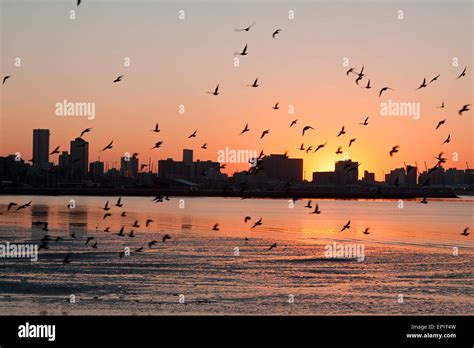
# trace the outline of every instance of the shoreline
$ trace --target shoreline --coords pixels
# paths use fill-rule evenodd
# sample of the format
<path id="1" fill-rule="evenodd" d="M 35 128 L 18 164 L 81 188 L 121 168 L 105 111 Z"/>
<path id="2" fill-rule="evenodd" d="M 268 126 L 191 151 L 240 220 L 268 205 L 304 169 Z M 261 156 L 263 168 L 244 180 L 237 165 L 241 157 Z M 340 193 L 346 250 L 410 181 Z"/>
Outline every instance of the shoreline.
<path id="1" fill-rule="evenodd" d="M 459 198 L 455 191 L 449 188 L 430 188 L 416 189 L 408 191 L 385 188 L 385 192 L 380 193 L 367 191 L 343 191 L 339 190 L 337 191 L 325 188 L 317 188 L 309 190 L 294 190 L 290 192 L 282 191 L 246 191 L 245 193 L 228 191 L 224 193 L 223 190 L 198 190 L 180 189 L 116 188 L 112 189 L 108 188 L 0 188 L 0 195 L 27 195 L 58 196 L 137 196 L 151 197 L 160 196 L 203 197 L 235 197 L 244 199 L 255 198 L 272 198 L 276 199 L 289 198 L 296 198 L 300 199 L 309 198 L 360 199 L 413 199 L 426 197 L 427 198 Z"/>

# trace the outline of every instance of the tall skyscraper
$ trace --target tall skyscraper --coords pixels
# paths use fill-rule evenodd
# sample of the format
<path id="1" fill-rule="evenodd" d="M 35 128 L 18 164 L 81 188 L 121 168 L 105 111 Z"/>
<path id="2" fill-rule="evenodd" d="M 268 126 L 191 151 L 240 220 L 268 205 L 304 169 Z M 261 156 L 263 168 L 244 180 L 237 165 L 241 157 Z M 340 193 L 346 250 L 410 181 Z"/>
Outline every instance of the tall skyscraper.
<path id="1" fill-rule="evenodd" d="M 49 129 L 33 129 L 33 166 L 38 169 L 49 169 L 49 137 L 50 133 Z"/>
<path id="2" fill-rule="evenodd" d="M 73 141 L 70 142 L 70 152 L 71 168 L 72 178 L 78 180 L 84 179 L 88 173 L 88 142 L 83 139 L 78 137 Z"/>
<path id="3" fill-rule="evenodd" d="M 129 178 L 136 178 L 138 177 L 138 173 L 139 161 L 137 157 L 128 157 L 130 158 L 121 157 L 121 167 L 120 171 L 122 176 Z"/>
<path id="4" fill-rule="evenodd" d="M 193 161 L 193 150 L 187 149 L 183 149 L 183 163 L 186 165 L 192 165 Z"/>
<path id="5" fill-rule="evenodd" d="M 359 162 L 354 162 L 348 158 L 348 160 L 338 161 L 335 164 L 335 182 L 336 186 L 341 186 L 354 184 L 358 184 L 358 170 Z"/>

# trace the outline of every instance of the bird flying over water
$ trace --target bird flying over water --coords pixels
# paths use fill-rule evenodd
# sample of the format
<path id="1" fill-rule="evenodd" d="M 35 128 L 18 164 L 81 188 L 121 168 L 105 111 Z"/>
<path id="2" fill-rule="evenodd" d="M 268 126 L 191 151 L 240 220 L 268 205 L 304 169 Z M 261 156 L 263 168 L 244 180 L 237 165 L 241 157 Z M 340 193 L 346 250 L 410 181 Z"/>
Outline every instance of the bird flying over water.
<path id="1" fill-rule="evenodd" d="M 465 227 L 467 228 L 464 228 L 463 233 L 462 231 L 461 235 L 466 236 L 467 236 L 471 233 L 467 232 L 469 231 L 469 227 Z"/>
<path id="2" fill-rule="evenodd" d="M 114 81 L 113 79 L 113 83 L 116 83 L 122 81 L 122 78 L 125 76 L 120 75 L 122 76 L 118 76 Z"/>
<path id="3" fill-rule="evenodd" d="M 321 212 L 319 209 L 319 208 L 318 204 L 316 204 L 313 212 L 310 213 L 313 214 L 320 214 Z"/>
<path id="4" fill-rule="evenodd" d="M 260 218 L 257 222 L 256 221 L 252 227 L 252 229 L 258 226 L 262 225 L 262 218 Z"/>
<path id="5" fill-rule="evenodd" d="M 212 229 L 212 230 L 217 231 L 219 231 L 219 225 L 217 222 L 216 225 L 215 223 Z"/>
<path id="6" fill-rule="evenodd" d="M 168 234 L 167 234 L 163 236 L 162 241 L 163 243 L 167 242 L 165 241 L 171 239 L 171 236 Z"/>
<path id="7" fill-rule="evenodd" d="M 341 230 L 342 233 L 343 231 L 350 228 L 350 221 L 351 223 L 350 219 L 343 227 Z"/>
<path id="8" fill-rule="evenodd" d="M 119 197 L 115 205 L 115 206 L 120 207 L 124 206 L 123 205 L 121 202 L 121 197 Z"/>
<path id="9" fill-rule="evenodd" d="M 362 232 L 367 235 L 371 233 L 367 231 L 369 231 L 369 227 L 368 227 Z"/>
<path id="10" fill-rule="evenodd" d="M 277 247 L 277 243 L 275 243 L 271 245 L 268 250 L 269 251 Z"/>

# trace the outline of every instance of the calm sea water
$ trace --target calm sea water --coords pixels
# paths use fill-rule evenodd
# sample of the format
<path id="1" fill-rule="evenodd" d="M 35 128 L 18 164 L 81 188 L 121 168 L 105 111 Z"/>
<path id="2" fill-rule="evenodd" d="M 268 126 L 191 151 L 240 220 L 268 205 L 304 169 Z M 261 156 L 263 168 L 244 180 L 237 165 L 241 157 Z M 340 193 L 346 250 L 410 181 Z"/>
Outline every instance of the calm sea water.
<path id="1" fill-rule="evenodd" d="M 400 313 L 473 314 L 472 296 L 474 292 L 472 268 L 474 252 L 473 236 L 460 236 L 465 227 L 473 227 L 473 198 L 445 199 L 431 199 L 427 205 L 415 201 L 377 200 L 312 200 L 318 204 L 322 214 L 309 214 L 313 210 L 304 207 L 309 200 L 297 201 L 294 206 L 287 200 L 257 199 L 172 197 L 169 201 L 154 204 L 149 197 L 122 197 L 123 208 L 114 206 L 118 197 L 90 197 L 0 196 L 0 242 L 37 243 L 47 234 L 53 238 L 60 236 L 63 240 L 49 242 L 49 249 L 40 251 L 38 261 L 11 259 L 0 259 L 0 306 L 5 314 L 299 314 L 396 314 Z M 342 245 L 355 244 L 364 247 L 364 259 L 326 257 L 326 246 L 335 242 Z M 25 209 L 5 211 L 9 202 L 25 203 L 31 200 L 33 205 Z M 103 219 L 105 201 L 110 202 L 112 216 Z M 31 225 L 36 221 L 48 222 L 48 232 Z M 127 247 L 132 251 L 130 256 L 120 258 L 119 253 Z M 341 232 L 342 227 L 349 219 L 351 228 Z M 66 255 L 70 255 L 71 264 L 61 263 Z M 252 229 L 253 223 L 261 218 L 263 224 Z M 75 200 L 75 209 L 67 208 L 71 199 Z M 126 236 L 116 235 L 123 225 Z M 172 237 L 163 244 L 162 237 L 167 234 Z M 88 245 L 84 244 L 87 237 L 95 237 Z M 148 244 L 152 239 L 158 242 L 150 248 Z M 212 229 L 215 223 L 220 225 L 218 232 Z M 148 227 L 144 224 L 148 218 L 153 220 Z M 370 235 L 361 232 L 368 227 Z M 136 220 L 141 227 L 132 227 Z M 127 235 L 133 228 L 134 237 Z M 73 294 L 76 303 L 69 301 Z M 252 219 L 244 223 L 245 216 Z M 97 248 L 90 247 L 97 241 Z"/>

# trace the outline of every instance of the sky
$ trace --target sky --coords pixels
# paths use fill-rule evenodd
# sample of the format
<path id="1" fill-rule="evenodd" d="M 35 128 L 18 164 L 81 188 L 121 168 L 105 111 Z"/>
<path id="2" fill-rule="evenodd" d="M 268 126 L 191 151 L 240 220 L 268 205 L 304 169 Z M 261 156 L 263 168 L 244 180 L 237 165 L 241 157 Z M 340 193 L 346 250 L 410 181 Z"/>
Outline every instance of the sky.
<path id="1" fill-rule="evenodd" d="M 473 1 L 449 1 L 233 1 L 83 0 L 78 8 L 75 0 L 1 0 L 1 73 L 13 76 L 1 87 L 0 156 L 20 152 L 23 158 L 31 158 L 33 128 L 51 129 L 50 149 L 69 150 L 69 143 L 87 127 L 93 130 L 83 137 L 89 142 L 89 159 L 119 164 L 124 152 L 139 153 L 140 162 L 170 158 L 182 159 L 182 148 L 194 149 L 194 159 L 217 160 L 218 151 L 226 149 L 263 151 L 267 154 L 288 152 L 289 156 L 304 159 L 305 178 L 310 179 L 313 171 L 331 171 L 342 156 L 335 153 L 340 145 L 350 159 L 361 162 L 359 173 L 369 169 L 380 180 L 390 169 L 417 162 L 420 169 L 436 164 L 435 156 L 442 152 L 447 159 L 446 167 L 473 168 L 473 110 L 459 116 L 457 111 L 465 104 L 473 104 Z M 55 105 L 63 100 L 95 103 L 96 115 L 92 121 L 83 116 L 56 116 Z M 420 104 L 420 117 L 380 115 L 381 103 L 390 100 L 397 103 L 415 102 Z M 350 66 L 359 71 L 363 64 L 365 75 L 361 86 L 371 80 L 372 89 L 359 88 L 354 82 L 356 75 L 345 73 Z M 326 147 L 313 154 L 298 150 L 301 144 L 315 146 L 326 142 Z M 439 74 L 439 79 L 421 90 L 416 90 L 425 77 L 428 81 Z M 227 173 L 248 168 L 247 164 L 228 164 Z M 248 47 L 248 56 L 234 56 L 246 43 Z M 234 32 L 235 28 L 245 27 L 255 22 L 249 32 Z M 104 152 L 98 152 L 113 139 L 115 147 Z M 218 84 L 221 92 L 217 97 L 208 93 Z M 401 147 L 392 158 L 388 152 L 395 144 Z M 379 98 L 379 89 L 385 86 L 393 87 Z M 161 149 L 149 150 L 158 141 L 164 141 Z M 302 137 L 302 128 L 307 125 L 314 127 Z M 250 133 L 238 135 L 248 122 Z M 467 75 L 460 79 L 456 78 L 467 65 Z M 259 88 L 248 87 L 258 76 Z M 161 133 L 150 132 L 157 121 Z M 112 82 L 118 75 L 125 75 L 119 83 Z M 343 125 L 347 134 L 336 137 Z M 369 126 L 359 125 L 368 115 Z M 437 122 L 444 119 L 446 123 L 436 130 Z M 293 119 L 298 119 L 298 125 L 288 128 Z M 186 138 L 197 129 L 197 138 Z M 184 10 L 185 20 L 179 18 L 179 10 Z M 273 40 L 272 33 L 277 29 L 282 30 Z M 267 129 L 271 131 L 261 140 L 261 133 Z M 449 134 L 452 142 L 441 145 Z M 127 56 L 130 60 L 130 67 L 123 66 Z M 234 57 L 239 57 L 239 67 L 234 66 Z M 16 57 L 21 58 L 21 66 L 15 66 Z M 179 113 L 179 105 L 186 107 L 183 115 Z M 75 10 L 75 19 L 70 19 L 70 10 Z M 348 144 L 351 138 L 357 139 L 349 149 Z M 277 101 L 281 109 L 271 109 Z M 289 105 L 294 106 L 294 114 L 289 113 Z M 49 159 L 57 163 L 57 154 Z M 294 18 L 289 18 L 289 11 L 294 11 Z M 459 65 L 452 66 L 456 57 Z M 444 100 L 445 108 L 438 108 Z"/>

